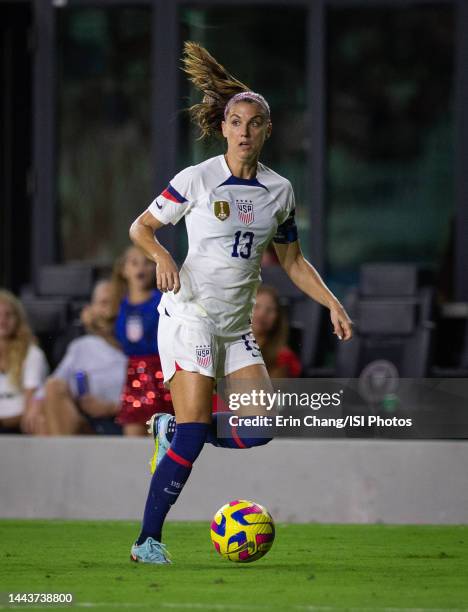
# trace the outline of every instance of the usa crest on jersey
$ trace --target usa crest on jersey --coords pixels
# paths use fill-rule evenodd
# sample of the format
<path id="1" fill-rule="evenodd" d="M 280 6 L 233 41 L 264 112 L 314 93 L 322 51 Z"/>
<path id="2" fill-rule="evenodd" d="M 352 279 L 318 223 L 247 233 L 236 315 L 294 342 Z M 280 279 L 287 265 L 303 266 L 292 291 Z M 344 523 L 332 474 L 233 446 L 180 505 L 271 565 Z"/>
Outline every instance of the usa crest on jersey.
<path id="1" fill-rule="evenodd" d="M 196 348 L 196 354 L 197 364 L 201 367 L 206 368 L 210 366 L 212 362 L 211 346 L 207 345 L 197 345 Z"/>
<path id="2" fill-rule="evenodd" d="M 230 205 L 228 201 L 220 200 L 214 202 L 213 207 L 214 205 L 214 213 L 217 218 L 222 221 L 226 220 L 230 215 Z"/>
<path id="3" fill-rule="evenodd" d="M 253 202 L 250 200 L 236 200 L 236 204 L 240 221 L 246 225 L 250 225 L 254 220 L 254 213 Z"/>
<path id="4" fill-rule="evenodd" d="M 132 315 L 127 318 L 126 323 L 125 330 L 127 338 L 130 342 L 139 342 L 143 338 L 144 332 L 143 321 L 139 315 Z"/>

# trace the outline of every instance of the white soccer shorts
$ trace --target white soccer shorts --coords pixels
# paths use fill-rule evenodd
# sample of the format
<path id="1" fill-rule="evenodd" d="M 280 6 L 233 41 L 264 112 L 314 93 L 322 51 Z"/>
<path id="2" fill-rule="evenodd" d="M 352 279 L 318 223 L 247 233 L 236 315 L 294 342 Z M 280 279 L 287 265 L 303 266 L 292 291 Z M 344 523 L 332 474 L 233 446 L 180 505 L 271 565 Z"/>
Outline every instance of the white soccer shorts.
<path id="1" fill-rule="evenodd" d="M 161 314 L 159 319 L 158 334 L 158 347 L 165 383 L 169 382 L 178 369 L 199 373 L 217 379 L 250 365 L 264 364 L 263 357 L 252 332 L 242 335 L 238 338 L 228 339 L 213 334 L 208 330 L 192 328 L 177 318 Z"/>

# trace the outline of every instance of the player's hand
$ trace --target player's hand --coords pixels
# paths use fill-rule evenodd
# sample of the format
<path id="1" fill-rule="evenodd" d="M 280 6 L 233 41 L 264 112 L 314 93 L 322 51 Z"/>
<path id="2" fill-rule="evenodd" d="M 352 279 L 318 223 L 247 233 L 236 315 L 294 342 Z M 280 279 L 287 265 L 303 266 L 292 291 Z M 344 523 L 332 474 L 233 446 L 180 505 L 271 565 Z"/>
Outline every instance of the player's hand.
<path id="1" fill-rule="evenodd" d="M 340 340 L 351 340 L 353 333 L 352 327 L 353 323 L 343 307 L 340 303 L 335 303 L 330 309 L 330 316 L 334 331 L 333 333 L 337 335 Z"/>
<path id="2" fill-rule="evenodd" d="M 79 403 L 81 410 L 89 416 L 96 418 L 108 417 L 116 414 L 116 405 L 110 401 L 101 400 L 90 394 L 85 394 L 79 398 Z"/>
<path id="3" fill-rule="evenodd" d="M 180 289 L 180 285 L 179 272 L 176 264 L 171 256 L 168 253 L 159 257 L 156 263 L 156 280 L 157 288 L 162 292 L 172 291 L 176 294 Z"/>

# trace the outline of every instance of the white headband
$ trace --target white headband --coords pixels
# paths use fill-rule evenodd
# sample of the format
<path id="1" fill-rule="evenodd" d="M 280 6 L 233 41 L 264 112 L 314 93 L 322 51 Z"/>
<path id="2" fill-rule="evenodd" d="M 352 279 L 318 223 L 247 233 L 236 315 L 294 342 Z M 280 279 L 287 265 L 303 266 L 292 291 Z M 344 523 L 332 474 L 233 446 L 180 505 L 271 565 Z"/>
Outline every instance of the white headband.
<path id="1" fill-rule="evenodd" d="M 252 91 L 244 91 L 246 92 L 241 92 L 231 97 L 227 103 L 224 110 L 224 118 L 226 119 L 230 109 L 232 105 L 238 102 L 245 100 L 250 100 L 259 104 L 265 111 L 268 117 L 270 117 L 270 108 L 266 100 L 262 95 Z"/>

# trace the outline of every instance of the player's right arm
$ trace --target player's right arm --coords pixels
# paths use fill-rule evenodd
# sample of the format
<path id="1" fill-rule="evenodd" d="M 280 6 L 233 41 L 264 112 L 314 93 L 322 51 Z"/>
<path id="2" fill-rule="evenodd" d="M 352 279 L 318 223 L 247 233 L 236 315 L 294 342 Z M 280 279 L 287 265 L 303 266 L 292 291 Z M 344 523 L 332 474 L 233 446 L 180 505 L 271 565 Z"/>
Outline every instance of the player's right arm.
<path id="1" fill-rule="evenodd" d="M 157 287 L 161 292 L 171 291 L 178 292 L 180 288 L 179 272 L 175 262 L 170 254 L 156 238 L 155 232 L 166 225 L 156 218 L 149 210 L 145 210 L 132 224 L 129 231 L 130 238 L 135 245 L 142 249 L 148 258 L 156 263 L 156 281 Z"/>
<path id="2" fill-rule="evenodd" d="M 188 167 L 177 174 L 163 191 L 134 222 L 130 229 L 130 237 L 134 244 L 142 249 L 147 257 L 156 263 L 156 274 L 157 286 L 162 292 L 171 291 L 178 292 L 180 288 L 179 272 L 176 264 L 171 256 L 155 237 L 155 232 L 169 223 L 174 225 L 188 212 L 190 203 L 192 199 L 192 190 L 193 168 Z"/>

